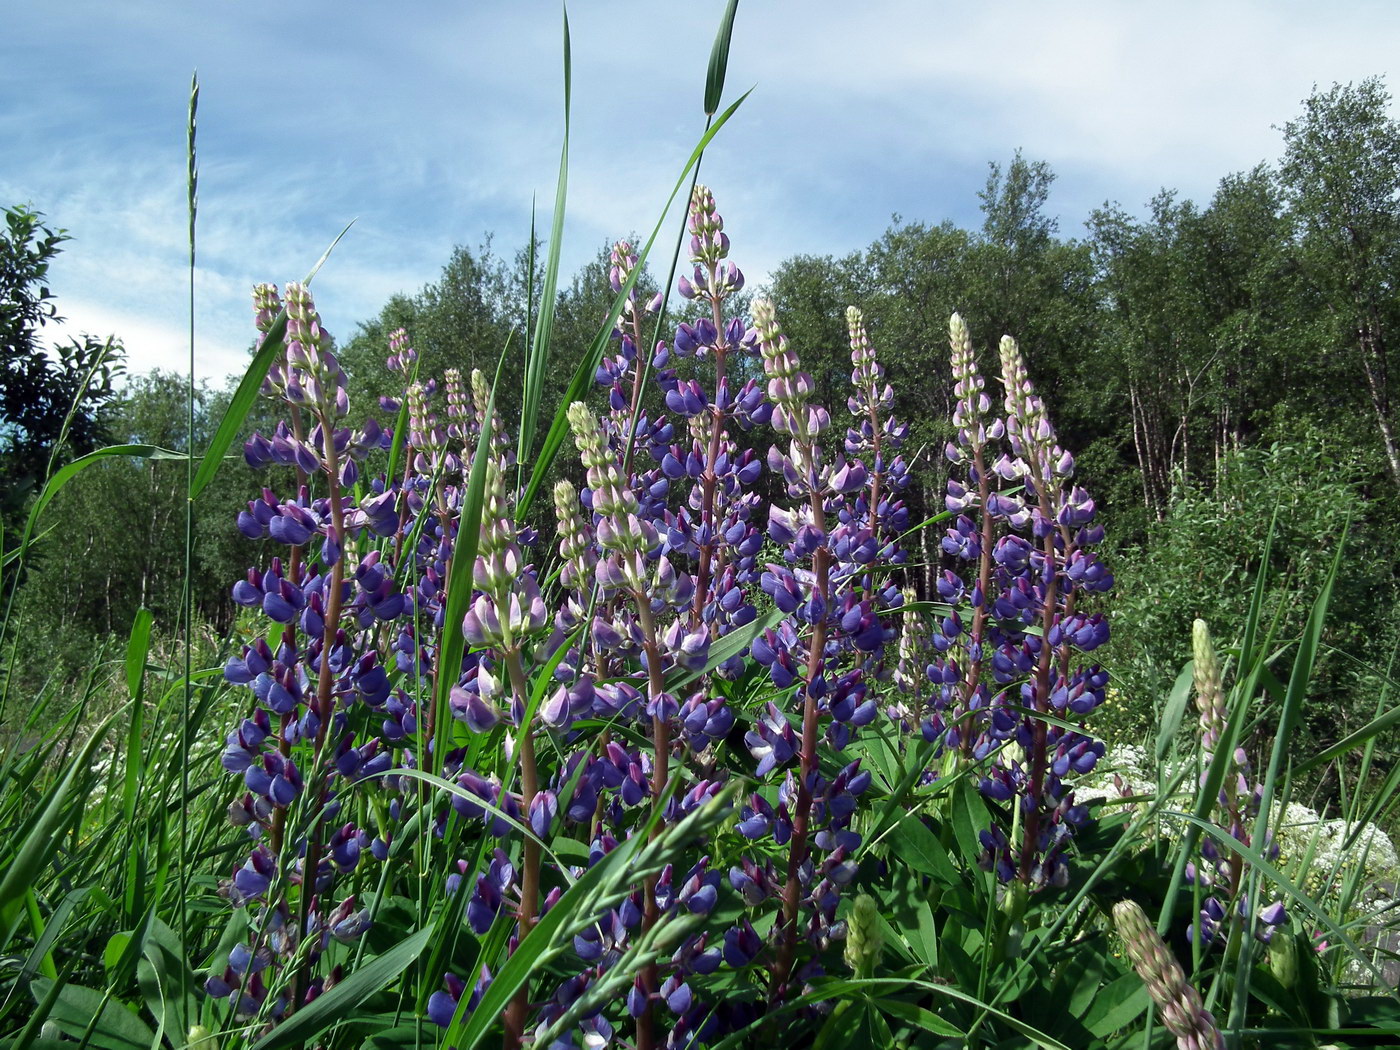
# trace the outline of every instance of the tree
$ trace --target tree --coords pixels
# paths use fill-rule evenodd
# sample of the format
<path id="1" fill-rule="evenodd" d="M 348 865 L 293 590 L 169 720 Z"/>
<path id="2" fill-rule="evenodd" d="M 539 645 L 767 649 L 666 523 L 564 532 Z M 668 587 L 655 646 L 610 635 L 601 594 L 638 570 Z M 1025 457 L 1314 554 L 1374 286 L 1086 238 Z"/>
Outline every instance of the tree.
<path id="1" fill-rule="evenodd" d="M 86 335 L 46 351 L 39 338 L 43 326 L 61 319 L 47 282 L 49 265 L 69 235 L 42 224 L 42 215 L 20 205 L 4 210 L 5 228 L 0 231 L 0 491 L 0 516 L 10 518 L 19 512 L 27 495 L 42 481 L 61 445 L 78 454 L 93 450 L 103 439 L 103 411 L 115 394 L 114 381 L 120 373 L 121 347 L 110 338 L 101 341 Z"/>
<path id="2" fill-rule="evenodd" d="M 1058 221 L 1046 210 L 1055 176 L 1047 162 L 1027 160 L 1018 149 L 1007 168 L 990 162 L 988 179 L 980 196 L 983 222 L 980 234 L 973 237 L 966 263 L 967 285 L 958 307 L 983 342 L 993 347 L 1003 334 L 1014 337 L 1026 353 L 1036 388 L 1057 406 L 1056 421 L 1062 436 L 1077 447 L 1083 447 L 1084 424 L 1097 425 L 1097 415 L 1083 412 L 1075 400 L 1085 345 L 1092 337 L 1095 312 L 1090 251 L 1086 243 L 1058 237 Z"/>
<path id="3" fill-rule="evenodd" d="M 1381 78 L 1371 77 L 1358 84 L 1337 85 L 1304 101 L 1304 113 L 1284 127 L 1285 149 L 1280 175 L 1301 235 L 1300 254 L 1304 270 L 1321 297 L 1331 322 L 1333 350 L 1349 346 L 1364 378 L 1374 420 L 1380 435 L 1392 479 L 1400 486 L 1400 451 L 1397 447 L 1388 360 L 1390 334 L 1398 319 L 1394 275 L 1400 260 L 1400 124 L 1386 115 L 1390 97 Z"/>
<path id="4" fill-rule="evenodd" d="M 509 411 L 517 405 L 524 364 L 519 328 L 524 322 L 524 305 L 515 301 L 510 268 L 491 252 L 489 240 L 475 251 L 456 245 L 438 280 L 411 297 L 395 294 L 372 321 L 363 322 L 337 355 L 354 380 L 353 418 L 357 423 L 363 415 L 380 415 L 375 398 L 402 390 L 402 380 L 385 370 L 390 334 L 400 327 L 407 331 L 410 343 L 419 354 L 418 373 L 422 381 L 441 380 L 446 369 L 457 368 L 466 378 L 475 367 L 493 377 L 500 354 L 510 338 L 511 352 L 502 373 L 499 401 Z"/>

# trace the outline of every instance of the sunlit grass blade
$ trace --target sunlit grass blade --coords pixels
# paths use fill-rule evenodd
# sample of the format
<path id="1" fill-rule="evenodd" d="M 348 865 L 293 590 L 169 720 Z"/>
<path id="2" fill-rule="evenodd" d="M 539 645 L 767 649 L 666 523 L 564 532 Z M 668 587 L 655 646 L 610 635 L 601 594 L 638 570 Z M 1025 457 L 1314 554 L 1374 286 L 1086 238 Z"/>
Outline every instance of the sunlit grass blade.
<path id="1" fill-rule="evenodd" d="M 572 945 L 572 935 L 592 922 L 606 909 L 622 899 L 643 876 L 659 870 L 678 855 L 682 847 L 724 820 L 738 787 L 735 783 L 649 842 L 645 829 L 624 841 L 584 873 L 547 912 L 524 939 L 497 974 L 474 1011 L 465 1017 L 461 1008 L 443 1043 L 468 1050 L 480 1045 L 511 998 L 532 972 Z"/>
<path id="2" fill-rule="evenodd" d="M 1188 661 L 1174 684 L 1163 712 L 1161 724 L 1156 737 L 1155 754 L 1159 766 L 1166 760 L 1171 752 L 1190 700 L 1193 678 L 1194 666 L 1192 662 Z"/>
<path id="3" fill-rule="evenodd" d="M 126 882 L 124 904 L 129 922 L 143 908 L 139 898 L 144 882 L 138 875 L 138 852 L 135 841 L 137 806 L 143 771 L 142 743 L 145 725 L 144 688 L 145 670 L 149 652 L 153 615 L 148 609 L 140 609 L 134 621 L 128 641 L 125 666 L 127 691 L 132 705 L 126 742 L 121 801 L 122 820 L 127 832 L 126 853 Z"/>
<path id="4" fill-rule="evenodd" d="M 747 93 L 727 108 L 705 133 L 693 151 L 674 187 L 651 234 L 638 254 L 638 263 L 614 299 L 613 306 L 590 347 L 576 369 L 549 430 L 542 443 L 528 484 L 517 506 L 517 521 L 525 519 L 547 478 L 555 457 L 568 435 L 567 408 L 573 401 L 583 400 L 594 385 L 594 376 L 613 329 L 626 301 L 645 265 L 646 260 L 680 192 L 707 146 L 747 97 Z"/>
<path id="5" fill-rule="evenodd" d="M 1204 822 L 1213 809 L 1249 715 L 1257 684 L 1265 669 L 1263 653 L 1268 643 L 1256 644 L 1267 585 L 1269 559 L 1273 543 L 1277 518 L 1277 513 L 1267 535 L 1245 622 L 1235 673 L 1235 681 L 1229 696 L 1226 728 L 1201 781 L 1193 809 L 1194 820 L 1177 844 L 1169 886 L 1156 925 L 1157 932 L 1164 937 L 1168 931 L 1187 864 L 1194 857 L 1199 834 L 1196 821 Z"/>
<path id="6" fill-rule="evenodd" d="M 717 113 L 722 98 L 735 19 L 739 0 L 729 0 L 713 44 L 708 66 L 704 99 L 704 111 L 708 117 Z"/>
<path id="7" fill-rule="evenodd" d="M 23 914 L 26 897 L 40 871 L 60 847 L 60 831 L 73 817 L 76 808 L 82 801 L 75 793 L 75 789 L 89 778 L 93 755 L 115 722 L 125 711 L 124 707 L 112 713 L 93 731 L 84 747 L 70 759 L 68 770 L 48 796 L 0 875 L 0 943 L 9 943 Z"/>
<path id="8" fill-rule="evenodd" d="M 129 457 L 151 460 L 175 460 L 184 461 L 187 457 L 182 453 L 147 444 L 123 444 L 100 448 L 68 462 L 51 475 L 29 512 L 19 546 L 10 557 L 22 557 L 25 550 L 30 546 L 37 522 L 49 504 L 75 476 L 94 464 L 116 457 Z"/>
<path id="9" fill-rule="evenodd" d="M 1329 914 L 1327 909 L 1286 876 L 1257 849 L 1251 846 L 1246 846 L 1223 829 L 1192 814 L 1179 813 L 1172 815 L 1193 825 L 1202 833 L 1216 840 L 1223 854 L 1234 853 L 1250 864 L 1277 889 L 1309 915 L 1328 936 L 1345 946 L 1354 959 L 1373 974 L 1379 987 L 1385 986 L 1383 977 L 1354 938 Z M 1389 993 L 1400 999 L 1400 993 L 1393 990 Z"/>
<path id="10" fill-rule="evenodd" d="M 312 1045 L 323 1033 L 338 1021 L 347 1017 L 367 999 L 404 974 L 425 948 L 434 931 L 431 924 L 413 933 L 391 949 L 356 970 L 323 995 L 282 1023 L 253 1045 L 252 1050 L 278 1050 Z"/>
<path id="11" fill-rule="evenodd" d="M 1346 533 L 1344 529 L 1329 572 L 1322 585 L 1304 628 L 1287 685 L 1262 790 L 1262 795 L 1252 841 L 1262 843 L 1270 818 L 1279 778 L 1286 757 L 1294 746 L 1294 733 L 1301 719 L 1302 707 L 1312 680 L 1314 668 L 1320 649 L 1329 606 L 1341 563 Z"/>

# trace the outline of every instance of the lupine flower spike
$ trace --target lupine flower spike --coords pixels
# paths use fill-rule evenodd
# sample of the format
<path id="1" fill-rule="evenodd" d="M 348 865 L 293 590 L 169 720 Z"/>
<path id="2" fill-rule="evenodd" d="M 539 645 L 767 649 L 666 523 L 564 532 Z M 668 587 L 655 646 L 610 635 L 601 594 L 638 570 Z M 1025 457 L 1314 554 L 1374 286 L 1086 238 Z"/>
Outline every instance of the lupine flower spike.
<path id="1" fill-rule="evenodd" d="M 1134 968 L 1143 981 L 1167 1028 L 1176 1037 L 1179 1050 L 1224 1050 L 1225 1042 L 1212 1016 L 1204 1007 L 1196 989 L 1187 982 L 1180 965 L 1150 923 L 1139 905 L 1131 901 L 1123 901 L 1113 907 L 1113 920 Z"/>

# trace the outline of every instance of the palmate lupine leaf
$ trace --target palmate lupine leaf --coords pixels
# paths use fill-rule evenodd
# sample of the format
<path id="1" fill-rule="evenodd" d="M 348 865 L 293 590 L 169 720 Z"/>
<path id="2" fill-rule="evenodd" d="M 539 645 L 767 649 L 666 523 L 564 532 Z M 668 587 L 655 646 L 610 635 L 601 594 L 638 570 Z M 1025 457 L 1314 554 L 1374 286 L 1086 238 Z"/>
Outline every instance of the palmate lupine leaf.
<path id="1" fill-rule="evenodd" d="M 86 1045 L 104 1050 L 147 1050 L 157 1043 L 155 1034 L 139 1017 L 109 995 L 93 989 L 71 984 L 61 984 L 42 978 L 33 983 L 34 996 L 41 1002 L 51 1002 L 50 1018 L 69 1039 L 82 1040 Z"/>

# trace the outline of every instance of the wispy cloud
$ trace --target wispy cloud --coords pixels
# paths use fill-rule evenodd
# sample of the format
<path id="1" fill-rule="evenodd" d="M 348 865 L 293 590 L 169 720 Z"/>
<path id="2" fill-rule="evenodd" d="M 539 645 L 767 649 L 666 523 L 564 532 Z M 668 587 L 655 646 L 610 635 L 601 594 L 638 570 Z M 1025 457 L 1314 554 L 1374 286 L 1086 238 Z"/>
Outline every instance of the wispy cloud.
<path id="1" fill-rule="evenodd" d="M 330 329 L 345 335 L 389 296 L 433 280 L 454 243 L 475 244 L 490 230 L 504 252 L 525 241 L 532 198 L 548 223 L 561 131 L 561 27 L 555 6 L 424 2 L 403 15 L 320 0 L 309 4 L 173 5 L 155 0 L 109 5 L 90 0 L 10 11 L 0 55 L 0 96 L 30 102 L 0 107 L 0 134 L 8 146 L 0 202 L 32 202 L 75 236 L 54 270 L 54 285 L 73 328 L 124 337 L 134 367 L 183 367 L 185 348 L 184 108 L 190 70 L 201 71 L 199 368 L 212 378 L 241 367 L 250 338 L 248 290 L 253 281 L 299 278 L 348 219 L 358 222 L 318 280 L 318 301 Z M 789 254 L 847 252 L 876 238 L 892 216 L 974 223 L 987 160 L 1007 161 L 1018 146 L 1060 173 L 1052 204 L 1069 235 L 1106 198 L 1136 208 L 1163 185 L 1205 198 L 1221 176 L 1279 155 L 1279 131 L 1314 85 L 1387 72 L 1400 48 L 1400 9 L 1380 1 L 1328 8 L 1291 2 L 1179 3 L 1169 10 L 1117 3 L 959 5 L 877 1 L 861 5 L 821 2 L 741 6 L 730 68 L 730 95 L 757 88 L 706 158 L 703 177 L 715 187 L 750 279 L 760 280 Z M 648 232 L 703 124 L 699 103 L 709 45 L 723 3 L 658 5 L 650 0 L 603 0 L 573 9 L 574 113 L 566 270 L 626 231 Z"/>

